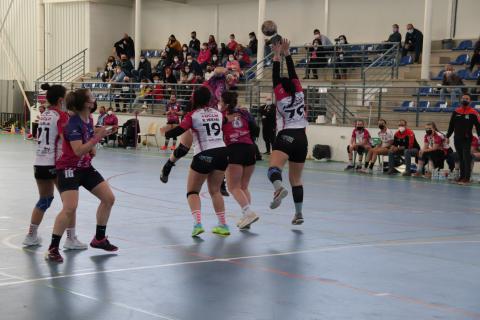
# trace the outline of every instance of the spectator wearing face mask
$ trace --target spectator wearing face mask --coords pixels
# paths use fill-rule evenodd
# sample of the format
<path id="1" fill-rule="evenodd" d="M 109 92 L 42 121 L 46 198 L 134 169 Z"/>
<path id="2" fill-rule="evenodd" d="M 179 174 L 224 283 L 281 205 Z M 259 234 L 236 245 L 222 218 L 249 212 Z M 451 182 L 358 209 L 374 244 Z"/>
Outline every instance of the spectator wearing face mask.
<path id="1" fill-rule="evenodd" d="M 125 74 L 122 70 L 121 66 L 117 65 L 115 69 L 114 75 L 112 77 L 109 82 L 112 83 L 119 83 L 123 82 L 124 79 L 126 75 Z"/>
<path id="2" fill-rule="evenodd" d="M 235 39 L 235 35 L 233 34 L 231 34 L 229 40 L 229 41 L 226 46 L 222 46 L 222 55 L 224 56 L 232 54 L 234 54 L 236 49 L 238 45 L 238 43 Z"/>
<path id="3" fill-rule="evenodd" d="M 415 28 L 412 24 L 407 24 L 407 33 L 405 37 L 405 41 L 402 52 L 402 57 L 407 55 L 409 51 L 415 53 L 414 62 L 417 63 L 419 62 L 419 59 L 422 52 L 423 44 L 423 36 L 422 32 Z"/>
<path id="4" fill-rule="evenodd" d="M 255 32 L 250 32 L 249 35 L 249 43 L 247 49 L 247 54 L 251 56 L 256 56 L 258 49 L 258 41 Z"/>
<path id="5" fill-rule="evenodd" d="M 122 70 L 125 74 L 126 76 L 131 77 L 132 77 L 132 72 L 134 69 L 134 67 L 131 61 L 128 59 L 126 54 L 122 54 L 121 56 L 121 60 L 120 65 Z"/>
<path id="6" fill-rule="evenodd" d="M 165 70 L 165 75 L 164 82 L 168 84 L 175 84 L 177 83 L 177 79 L 176 78 L 173 74 L 171 67 L 166 67 Z"/>
<path id="7" fill-rule="evenodd" d="M 192 55 L 188 55 L 187 58 L 186 64 L 183 66 L 189 66 L 190 70 L 192 71 L 194 75 L 199 77 L 203 77 L 203 70 L 199 63 L 197 61 Z"/>
<path id="8" fill-rule="evenodd" d="M 115 68 L 117 65 L 117 63 L 114 57 L 112 56 L 110 56 L 107 61 L 105 65 L 104 71 L 102 75 L 102 81 L 105 82 L 109 81 L 114 75 L 115 73 Z"/>
<path id="9" fill-rule="evenodd" d="M 184 66 L 184 64 L 177 55 L 173 58 L 173 62 L 170 67 L 174 75 L 177 80 L 180 78 L 180 73 Z"/>
<path id="10" fill-rule="evenodd" d="M 431 178 L 432 172 L 435 169 L 443 167 L 443 162 L 444 164 L 446 154 L 444 148 L 444 143 L 445 137 L 440 133 L 436 131 L 434 122 L 430 122 L 425 125 L 424 145 L 421 149 L 419 153 L 418 167 L 417 171 L 413 176 L 422 176 L 424 169 L 425 163 L 429 163 L 430 170 L 429 172 L 425 172 L 424 177 L 427 178 Z"/>
<path id="11" fill-rule="evenodd" d="M 147 79 L 151 81 L 152 77 L 152 73 L 151 64 L 149 60 L 143 55 L 140 56 L 140 61 L 139 65 L 138 70 L 134 70 L 134 72 L 133 73 L 136 81 L 140 81 L 143 79 Z"/>
<path id="12" fill-rule="evenodd" d="M 338 79 L 346 79 L 347 77 L 347 67 L 350 61 L 349 57 L 346 56 L 346 51 L 345 53 L 344 45 L 348 44 L 348 42 L 345 35 L 341 35 L 335 40 L 338 41 L 338 46 L 335 47 L 335 78 Z"/>
<path id="13" fill-rule="evenodd" d="M 308 62 L 304 79 L 309 79 L 310 71 L 312 71 L 313 75 L 313 79 L 318 79 L 318 68 L 319 68 L 326 64 L 321 43 L 319 39 L 315 39 L 312 46 L 308 48 Z"/>
<path id="14" fill-rule="evenodd" d="M 406 169 L 403 175 L 406 176 L 411 176 L 411 158 L 417 156 L 420 148 L 413 131 L 407 127 L 407 122 L 403 119 L 398 122 L 398 130 L 394 136 L 394 140 L 388 154 L 389 160 L 389 169 L 388 174 L 395 174 L 395 156 L 404 156 Z"/>
<path id="15" fill-rule="evenodd" d="M 470 149 L 473 138 L 473 127 L 475 127 L 478 135 L 480 135 L 480 125 L 478 112 L 470 106 L 471 97 L 465 93 L 462 97 L 461 106 L 459 107 L 452 113 L 447 134 L 448 140 L 454 133 L 454 145 L 459 158 L 460 166 L 460 176 L 458 182 L 461 184 L 466 184 L 470 183 L 471 173 L 471 163 L 472 159 Z"/>
<path id="16" fill-rule="evenodd" d="M 192 31 L 191 34 L 191 39 L 189 43 L 189 51 L 192 55 L 196 56 L 199 54 L 200 50 L 200 42 L 197 38 L 197 36 L 196 31 Z"/>
<path id="17" fill-rule="evenodd" d="M 101 144 L 107 143 L 107 145 L 109 141 L 116 141 L 117 136 L 116 133 L 118 129 L 118 119 L 116 115 L 114 114 L 113 109 L 112 107 L 109 107 L 106 116 L 105 116 L 103 121 L 103 125 L 109 127 L 114 128 L 110 131 L 115 132 L 105 137 L 101 142 Z"/>
<path id="18" fill-rule="evenodd" d="M 207 43 L 203 43 L 199 54 L 198 57 L 197 61 L 204 70 L 212 58 L 212 56 Z"/>
<path id="19" fill-rule="evenodd" d="M 357 166 L 357 170 L 361 168 L 361 164 L 363 161 L 363 155 L 368 153 L 371 148 L 371 136 L 369 132 L 365 127 L 363 120 L 358 120 L 355 124 L 355 128 L 353 129 L 350 143 L 347 149 L 348 154 L 349 162 L 345 170 L 350 170 L 354 168 L 353 157 L 353 153 L 356 151 L 359 157 L 359 161 L 360 165 Z"/>
<path id="20" fill-rule="evenodd" d="M 387 40 L 387 42 L 394 43 L 398 43 L 400 44 L 402 40 L 402 36 L 400 32 L 399 31 L 399 25 L 397 24 L 393 24 L 392 27 L 392 32 L 389 36 Z"/>
<path id="21" fill-rule="evenodd" d="M 104 120 L 106 116 L 107 115 L 106 110 L 104 106 L 101 106 L 99 109 L 99 115 L 97 121 L 96 127 L 99 127 L 104 126 Z"/>
<path id="22" fill-rule="evenodd" d="M 126 54 L 128 60 L 134 58 L 135 54 L 135 48 L 133 39 L 126 33 L 125 33 L 122 39 L 121 39 L 114 44 L 114 52 L 116 53 L 117 57 L 121 57 L 122 54 Z"/>
<path id="23" fill-rule="evenodd" d="M 219 66 L 221 66 L 221 62 L 218 57 L 218 56 L 214 54 L 214 56 L 213 54 L 211 60 L 208 65 L 212 67 L 214 69 Z"/>
<path id="24" fill-rule="evenodd" d="M 185 43 L 182 47 L 182 51 L 181 55 L 179 55 L 180 60 L 183 62 L 185 62 L 187 60 L 187 56 L 191 53 L 189 53 L 189 48 Z"/>
<path id="25" fill-rule="evenodd" d="M 240 44 L 237 47 L 235 54 L 236 59 L 239 63 L 241 69 L 248 68 L 246 67 L 250 66 L 251 62 L 250 58 L 246 51 L 246 50 L 247 49 Z"/>
<path id="26" fill-rule="evenodd" d="M 154 103 L 157 104 L 161 103 L 164 99 L 164 88 L 159 75 L 154 75 L 153 78 L 154 86 L 153 84 L 152 97 Z"/>
<path id="27" fill-rule="evenodd" d="M 380 139 L 381 143 L 373 148 L 368 152 L 367 158 L 365 164 L 365 168 L 360 171 L 363 173 L 372 174 L 374 165 L 377 159 L 377 156 L 388 155 L 391 146 L 394 140 L 394 136 L 393 132 L 389 129 L 388 130 L 386 122 L 383 118 L 378 121 L 378 128 L 381 130 L 378 132 L 378 136 Z"/>
<path id="28" fill-rule="evenodd" d="M 261 106 L 259 111 L 261 116 L 262 122 L 262 134 L 265 144 L 266 148 L 266 152 L 263 154 L 269 155 L 273 146 L 275 140 L 276 130 L 276 106 L 272 102 L 272 97 L 267 97 L 265 104 Z"/>
<path id="29" fill-rule="evenodd" d="M 150 87 L 150 82 L 146 79 L 142 79 L 141 81 L 139 94 L 135 100 L 134 105 L 141 105 L 143 104 L 145 106 L 153 101 L 152 92 L 153 90 L 151 86 Z"/>
<path id="30" fill-rule="evenodd" d="M 134 101 L 135 97 L 136 97 L 135 92 L 131 84 L 130 83 L 130 78 L 126 75 L 123 80 L 124 83 L 122 84 L 120 94 L 114 98 L 116 108 L 115 112 L 120 112 L 120 104 L 123 103 L 123 107 L 122 112 L 127 112 L 128 106 L 130 104 Z"/>
<path id="31" fill-rule="evenodd" d="M 218 55 L 218 46 L 214 36 L 212 35 L 209 36 L 208 44 L 208 48 L 210 51 L 212 55 Z"/>
<path id="32" fill-rule="evenodd" d="M 228 57 L 228 61 L 227 61 L 225 66 L 227 69 L 227 70 L 239 73 L 241 69 L 240 66 L 239 62 L 236 60 L 234 54 L 230 54 Z"/>
<path id="33" fill-rule="evenodd" d="M 182 46 L 180 42 L 176 39 L 175 35 L 171 34 L 169 38 L 165 49 L 167 51 L 167 55 L 170 57 L 173 57 L 180 54 L 182 51 Z"/>
<path id="34" fill-rule="evenodd" d="M 322 34 L 321 34 L 319 29 L 315 29 L 313 33 L 314 33 L 314 38 L 312 42 L 312 45 L 315 39 L 319 39 L 322 45 L 325 46 L 332 46 L 333 44 L 328 37 Z"/>
<path id="35" fill-rule="evenodd" d="M 182 70 L 181 76 L 180 83 L 185 84 L 190 84 L 195 83 L 195 80 L 196 78 L 193 72 L 191 71 L 189 65 L 185 66 L 184 70 Z"/>
<path id="36" fill-rule="evenodd" d="M 159 60 L 156 66 L 155 67 L 155 73 L 160 75 L 162 79 L 164 76 L 164 69 L 172 63 L 168 61 L 167 56 L 167 52 L 165 51 L 163 51 Z"/>
<path id="37" fill-rule="evenodd" d="M 455 73 L 452 65 L 447 65 L 446 70 L 443 75 L 441 86 L 459 86 L 456 88 L 441 88 L 440 93 L 440 101 L 445 102 L 446 100 L 445 95 L 450 92 L 451 103 L 457 102 L 458 96 L 462 94 L 463 90 L 461 87 L 464 87 L 464 84 L 461 78 Z"/>

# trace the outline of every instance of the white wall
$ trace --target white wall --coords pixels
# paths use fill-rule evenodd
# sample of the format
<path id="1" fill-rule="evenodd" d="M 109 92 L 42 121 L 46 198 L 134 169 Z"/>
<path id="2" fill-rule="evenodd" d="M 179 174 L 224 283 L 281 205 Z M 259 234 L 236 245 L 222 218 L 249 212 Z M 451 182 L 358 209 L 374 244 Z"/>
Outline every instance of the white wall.
<path id="1" fill-rule="evenodd" d="M 480 21 L 479 17 L 480 9 L 480 0 L 458 0 L 457 15 L 457 20 L 456 37 L 460 39 L 471 38 L 478 38 L 480 35 Z"/>

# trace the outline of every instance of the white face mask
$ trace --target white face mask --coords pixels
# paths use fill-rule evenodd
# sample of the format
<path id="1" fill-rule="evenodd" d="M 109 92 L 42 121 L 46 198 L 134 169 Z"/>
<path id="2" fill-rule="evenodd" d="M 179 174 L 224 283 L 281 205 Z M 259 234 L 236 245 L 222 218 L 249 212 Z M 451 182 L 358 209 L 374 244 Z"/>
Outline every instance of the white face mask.
<path id="1" fill-rule="evenodd" d="M 239 55 L 238 58 L 240 60 L 244 57 L 241 55 Z"/>
<path id="2" fill-rule="evenodd" d="M 175 57 L 174 62 L 178 62 L 179 61 L 177 57 L 176 59 Z"/>
<path id="3" fill-rule="evenodd" d="M 154 80 L 154 83 L 159 83 L 161 81 L 157 80 Z"/>
<path id="4" fill-rule="evenodd" d="M 407 32 L 410 34 L 414 33 L 413 32 L 413 29 L 409 29 Z"/>
<path id="5" fill-rule="evenodd" d="M 234 58 L 233 57 L 229 57 L 229 61 L 232 62 L 234 61 Z"/>
<path id="6" fill-rule="evenodd" d="M 142 63 L 145 62 L 145 59 L 140 59 L 140 60 Z"/>
<path id="7" fill-rule="evenodd" d="M 345 40 L 344 39 L 340 39 L 339 43 L 341 44 L 345 44 Z"/>
<path id="8" fill-rule="evenodd" d="M 113 113 L 114 112 L 110 110 L 109 112 L 108 110 L 108 115 L 112 115 Z"/>
<path id="9" fill-rule="evenodd" d="M 321 37 L 320 34 L 315 34 L 315 38 L 318 39 Z"/>
<path id="10" fill-rule="evenodd" d="M 214 61 L 217 61 L 218 58 L 215 56 L 211 59 Z"/>
<path id="11" fill-rule="evenodd" d="M 189 59 L 190 60 L 187 60 L 189 64 L 192 63 L 193 60 Z"/>
<path id="12" fill-rule="evenodd" d="M 404 132 L 406 128 L 403 126 L 399 126 L 399 128 L 398 128 L 401 133 L 403 133 Z"/>

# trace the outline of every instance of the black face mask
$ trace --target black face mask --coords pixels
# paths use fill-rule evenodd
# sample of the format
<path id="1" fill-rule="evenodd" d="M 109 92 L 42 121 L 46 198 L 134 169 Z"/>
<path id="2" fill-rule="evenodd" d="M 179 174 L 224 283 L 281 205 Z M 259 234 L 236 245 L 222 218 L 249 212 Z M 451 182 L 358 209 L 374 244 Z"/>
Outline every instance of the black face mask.
<path id="1" fill-rule="evenodd" d="M 356 129 L 359 131 L 363 131 L 364 129 L 364 127 L 357 126 Z"/>
<path id="2" fill-rule="evenodd" d="M 431 135 L 433 132 L 430 128 L 429 130 L 425 130 L 425 131 L 427 135 Z"/>
<path id="3" fill-rule="evenodd" d="M 385 127 L 385 125 L 379 125 L 379 127 L 378 125 L 379 129 L 383 130 Z"/>
<path id="4" fill-rule="evenodd" d="M 471 103 L 470 102 L 466 100 L 462 100 L 461 102 L 463 106 L 467 106 Z"/>

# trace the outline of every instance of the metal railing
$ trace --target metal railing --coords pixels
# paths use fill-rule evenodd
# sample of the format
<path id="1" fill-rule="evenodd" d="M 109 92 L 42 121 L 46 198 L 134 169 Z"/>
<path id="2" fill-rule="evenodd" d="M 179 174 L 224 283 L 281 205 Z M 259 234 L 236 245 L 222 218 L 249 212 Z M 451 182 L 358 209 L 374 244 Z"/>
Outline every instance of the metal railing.
<path id="1" fill-rule="evenodd" d="M 0 128 L 2 128 L 6 130 L 10 130 L 11 125 L 15 125 L 16 128 L 20 128 L 25 127 L 25 115 L 21 113 L 8 113 L 0 112 Z"/>
<path id="2" fill-rule="evenodd" d="M 86 48 L 65 61 L 59 65 L 38 78 L 37 77 L 36 82 L 51 82 L 60 81 L 58 82 L 67 81 L 71 81 L 76 79 L 86 73 L 86 52 L 89 48 Z"/>

